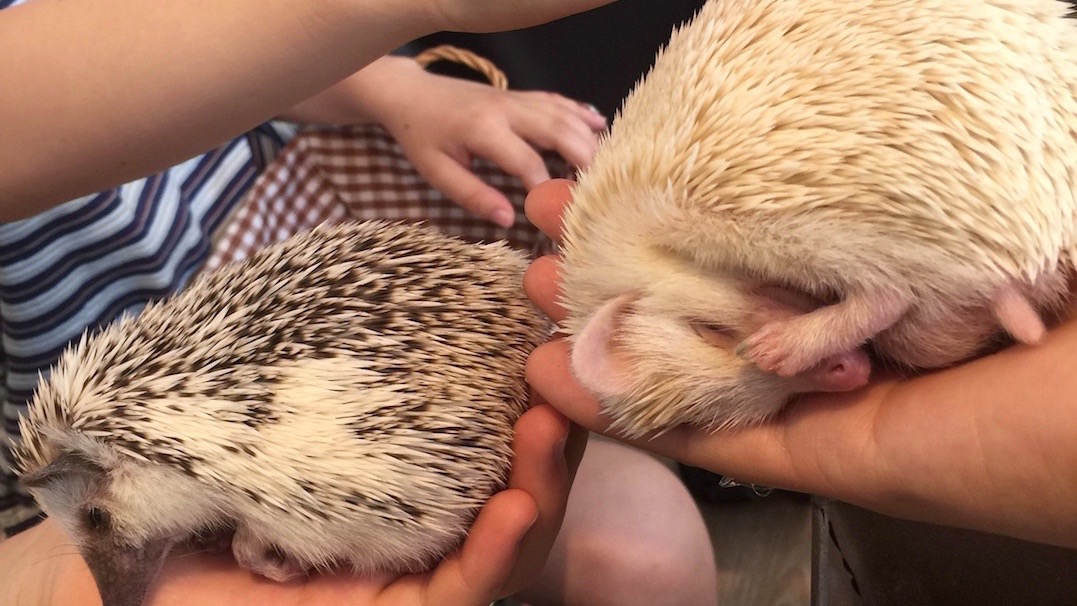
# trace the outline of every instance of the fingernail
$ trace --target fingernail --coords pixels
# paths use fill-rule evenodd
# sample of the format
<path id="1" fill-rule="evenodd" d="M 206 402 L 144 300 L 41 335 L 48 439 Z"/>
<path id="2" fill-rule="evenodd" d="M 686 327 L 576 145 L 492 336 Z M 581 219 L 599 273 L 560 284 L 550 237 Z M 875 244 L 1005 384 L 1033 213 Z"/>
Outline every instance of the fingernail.
<path id="1" fill-rule="evenodd" d="M 562 459 L 564 458 L 568 439 L 571 433 L 571 423 L 568 423 L 563 434 L 554 444 L 553 453 L 556 458 Z"/>
<path id="2" fill-rule="evenodd" d="M 602 114 L 598 108 L 592 104 L 588 103 L 585 103 L 585 106 L 592 112 L 599 115 L 603 115 Z"/>
<path id="3" fill-rule="evenodd" d="M 493 222 L 504 228 L 508 228 L 512 227 L 515 221 L 515 214 L 513 210 L 502 208 L 494 212 L 492 216 Z"/>
<path id="4" fill-rule="evenodd" d="M 560 456 L 564 456 L 566 445 L 567 447 L 568 432 L 566 431 L 565 435 L 558 440 L 555 445 L 555 453 Z"/>

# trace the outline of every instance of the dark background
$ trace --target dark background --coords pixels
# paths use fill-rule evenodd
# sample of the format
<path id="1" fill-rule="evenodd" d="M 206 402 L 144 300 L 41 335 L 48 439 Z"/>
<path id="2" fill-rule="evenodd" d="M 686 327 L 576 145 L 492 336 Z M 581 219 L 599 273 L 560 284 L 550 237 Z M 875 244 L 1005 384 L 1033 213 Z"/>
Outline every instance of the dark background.
<path id="1" fill-rule="evenodd" d="M 594 105 L 611 119 L 625 96 L 652 64 L 657 50 L 668 41 L 672 29 L 692 17 L 705 0 L 621 0 L 610 5 L 534 28 L 494 34 L 469 34 L 441 33 L 421 39 L 406 49 L 408 54 L 439 44 L 450 44 L 471 50 L 493 62 L 507 74 L 510 88 L 550 90 Z M 454 75 L 469 76 L 440 62 L 431 68 Z"/>
<path id="2" fill-rule="evenodd" d="M 611 119 L 625 96 L 653 62 L 656 51 L 668 40 L 672 29 L 692 17 L 705 0 L 620 0 L 607 6 L 537 27 L 511 32 L 479 35 L 443 33 L 421 39 L 406 49 L 408 55 L 437 44 L 447 43 L 469 49 L 491 60 L 507 74 L 510 88 L 551 90 L 596 106 Z M 430 68 L 463 77 L 475 77 L 469 71 L 446 67 L 444 61 Z M 1077 0 L 1066 0 L 1072 6 L 1077 6 Z"/>

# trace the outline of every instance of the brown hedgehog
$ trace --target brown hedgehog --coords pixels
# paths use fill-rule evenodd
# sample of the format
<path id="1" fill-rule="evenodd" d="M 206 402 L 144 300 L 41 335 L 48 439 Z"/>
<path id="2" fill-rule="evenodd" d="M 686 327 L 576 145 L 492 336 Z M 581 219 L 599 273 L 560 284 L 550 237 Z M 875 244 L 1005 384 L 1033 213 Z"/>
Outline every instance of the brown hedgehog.
<path id="1" fill-rule="evenodd" d="M 191 537 L 233 529 L 232 550 L 241 566 L 279 581 L 316 569 L 341 567 L 359 572 L 423 570 L 458 545 L 483 503 L 504 486 L 511 462 L 512 425 L 525 408 L 524 358 L 546 335 L 546 322 L 521 292 L 525 257 L 502 244 L 472 245 L 424 227 L 369 222 L 312 230 L 199 279 L 179 295 L 114 324 L 65 353 L 48 380 L 40 386 L 21 425 L 23 440 L 15 452 L 27 484 L 44 510 L 71 534 L 94 574 L 106 606 L 139 605 L 170 547 Z"/>
<path id="2" fill-rule="evenodd" d="M 981 353 L 1003 336 L 1034 344 L 1064 302 L 1074 259 L 1077 161 L 1077 32 L 1062 1 L 1044 0 L 711 0 L 661 51 L 652 70 L 629 96 L 589 169 L 582 174 L 565 218 L 563 292 L 577 378 L 600 397 L 616 428 L 632 437 L 686 423 L 716 428 L 759 422 L 803 391 L 849 391 L 866 383 L 871 367 L 865 343 L 890 365 L 918 369 L 946 366 Z"/>

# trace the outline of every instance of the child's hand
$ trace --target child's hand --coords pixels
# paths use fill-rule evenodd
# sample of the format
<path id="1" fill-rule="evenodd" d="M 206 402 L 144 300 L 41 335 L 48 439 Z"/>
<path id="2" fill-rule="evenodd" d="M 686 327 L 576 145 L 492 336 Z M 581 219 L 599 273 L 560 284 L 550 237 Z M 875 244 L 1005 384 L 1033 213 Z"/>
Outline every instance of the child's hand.
<path id="1" fill-rule="evenodd" d="M 589 106 L 549 92 L 505 91 L 467 80 L 430 74 L 409 58 L 385 57 L 329 90 L 292 110 L 287 116 L 310 122 L 345 123 L 372 121 L 380 123 L 394 136 L 415 167 L 431 184 L 461 206 L 506 228 L 514 223 L 514 208 L 504 195 L 478 178 L 468 167 L 472 157 L 482 157 L 521 179 L 528 189 L 550 178 L 539 150 L 554 150 L 576 167 L 587 167 L 598 145 L 598 134 L 605 129 L 606 119 Z"/>
<path id="2" fill-rule="evenodd" d="M 424 73 L 410 82 L 416 96 L 408 103 L 400 103 L 395 111 L 385 115 L 382 123 L 397 140 L 419 172 L 435 187 L 461 206 L 504 227 L 511 226 L 515 220 L 513 207 L 504 195 L 478 178 L 468 167 L 473 156 L 489 160 L 508 173 L 519 177 L 528 190 L 551 177 L 538 150 L 554 150 L 574 166 L 587 167 L 598 145 L 598 133 L 605 128 L 606 119 L 589 107 L 553 93 L 539 92 L 503 91 L 478 83 Z"/>

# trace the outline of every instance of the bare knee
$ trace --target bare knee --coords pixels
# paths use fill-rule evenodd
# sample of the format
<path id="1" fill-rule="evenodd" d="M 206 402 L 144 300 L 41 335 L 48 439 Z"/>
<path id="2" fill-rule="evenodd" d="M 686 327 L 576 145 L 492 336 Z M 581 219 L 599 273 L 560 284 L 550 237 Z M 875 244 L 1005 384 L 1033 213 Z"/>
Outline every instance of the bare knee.
<path id="1" fill-rule="evenodd" d="M 684 486 L 672 471 L 650 455 L 618 443 L 592 438 L 574 483 L 562 529 L 539 583 L 521 597 L 534 606 L 552 604 L 602 606 L 715 604 L 717 577 L 711 540 L 699 510 Z"/>
<path id="2" fill-rule="evenodd" d="M 567 555 L 569 564 L 573 569 L 568 576 L 567 596 L 572 604 L 631 606 L 693 605 L 713 605 L 716 600 L 715 564 L 709 553 L 701 553 L 695 542 L 669 541 L 643 543 L 597 537 L 584 539 L 569 547 Z"/>

